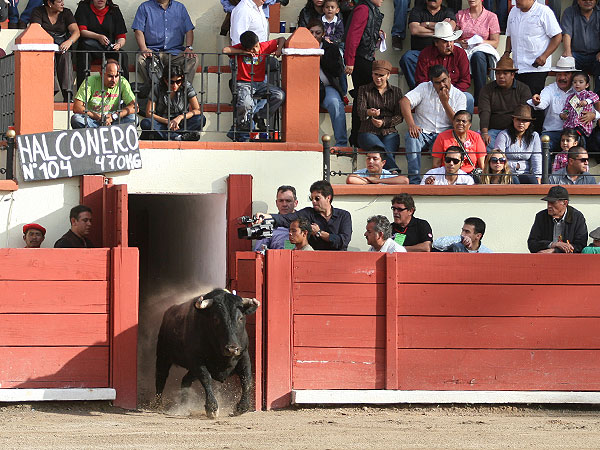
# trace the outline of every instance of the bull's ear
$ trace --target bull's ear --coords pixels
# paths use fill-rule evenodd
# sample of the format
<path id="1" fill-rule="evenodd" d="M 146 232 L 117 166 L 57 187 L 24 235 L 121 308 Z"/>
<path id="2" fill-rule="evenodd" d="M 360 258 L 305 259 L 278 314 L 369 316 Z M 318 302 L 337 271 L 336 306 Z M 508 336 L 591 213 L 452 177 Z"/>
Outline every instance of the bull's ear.
<path id="1" fill-rule="evenodd" d="M 208 308 L 213 305 L 213 299 L 204 299 L 203 296 L 199 296 L 196 300 L 194 304 L 195 307 L 200 310 Z"/>
<path id="2" fill-rule="evenodd" d="M 241 310 L 243 314 L 248 315 L 254 313 L 260 305 L 260 302 L 255 298 L 242 298 L 242 305 Z"/>

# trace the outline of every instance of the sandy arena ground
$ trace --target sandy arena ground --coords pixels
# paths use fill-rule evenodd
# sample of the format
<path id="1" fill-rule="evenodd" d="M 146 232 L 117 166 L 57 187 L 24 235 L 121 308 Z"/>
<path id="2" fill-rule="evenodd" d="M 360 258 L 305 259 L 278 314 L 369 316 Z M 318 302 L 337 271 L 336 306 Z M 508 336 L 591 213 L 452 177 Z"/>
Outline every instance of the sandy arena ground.
<path id="1" fill-rule="evenodd" d="M 236 417 L 223 417 L 209 421 L 201 410 L 160 411 L 147 409 L 127 411 L 112 407 L 105 402 L 82 403 L 41 403 L 0 405 L 0 448 L 54 449 L 93 448 L 160 449 L 164 448 L 277 449 L 458 448 L 600 448 L 600 410 L 586 407 L 560 408 L 538 407 L 382 407 L 304 408 L 249 413 Z"/>

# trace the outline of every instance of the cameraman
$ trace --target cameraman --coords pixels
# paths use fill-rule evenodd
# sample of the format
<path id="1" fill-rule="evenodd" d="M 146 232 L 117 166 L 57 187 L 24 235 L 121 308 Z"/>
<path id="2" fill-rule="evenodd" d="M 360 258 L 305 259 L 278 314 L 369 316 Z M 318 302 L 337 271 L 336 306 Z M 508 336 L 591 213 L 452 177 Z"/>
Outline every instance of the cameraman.
<path id="1" fill-rule="evenodd" d="M 287 214 L 256 214 L 256 222 L 261 223 L 264 218 L 273 218 L 277 227 L 289 227 L 290 223 L 300 217 L 306 218 L 311 224 L 311 230 L 308 240 L 311 247 L 315 250 L 347 250 L 352 234 L 352 224 L 350 212 L 335 208 L 331 205 L 334 194 L 331 184 L 326 181 L 317 181 L 310 186 L 310 197 L 313 206 L 304 208 L 299 211 Z"/>
<path id="2" fill-rule="evenodd" d="M 283 215 L 287 214 L 294 213 L 297 205 L 298 204 L 295 187 L 288 185 L 282 185 L 277 189 L 276 204 L 279 214 Z M 256 242 L 254 250 L 259 251 L 263 249 L 263 245 L 270 249 L 284 249 L 289 232 L 288 228 L 282 227 L 274 229 L 271 237 L 258 240 Z"/>

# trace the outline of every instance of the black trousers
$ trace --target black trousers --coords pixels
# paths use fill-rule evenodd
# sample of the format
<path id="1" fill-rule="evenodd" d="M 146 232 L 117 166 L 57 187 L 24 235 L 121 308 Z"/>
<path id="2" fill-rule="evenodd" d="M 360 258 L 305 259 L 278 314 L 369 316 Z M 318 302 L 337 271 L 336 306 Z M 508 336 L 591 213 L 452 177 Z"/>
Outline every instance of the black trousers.
<path id="1" fill-rule="evenodd" d="M 353 98 L 353 104 L 355 106 L 357 100 L 359 87 L 368 84 L 372 81 L 372 67 L 373 61 L 362 58 L 356 55 L 354 68 L 351 75 L 353 83 L 353 91 L 350 92 Z M 353 105 L 352 115 L 352 127 L 349 139 L 350 145 L 357 146 L 358 133 L 361 125 L 361 121 Z"/>
<path id="2" fill-rule="evenodd" d="M 544 89 L 548 72 L 532 72 L 528 73 L 516 74 L 516 79 L 529 86 L 532 95 L 538 94 Z M 535 120 L 532 124 L 536 132 L 541 133 L 544 119 L 544 111 L 540 110 L 534 110 L 533 113 Z"/>
<path id="3" fill-rule="evenodd" d="M 102 60 L 102 53 L 107 49 L 94 39 L 87 39 L 83 38 L 78 41 L 78 50 L 81 51 L 76 53 L 76 74 L 77 88 L 82 84 L 85 78 L 85 73 L 93 61 L 97 59 Z M 121 67 L 122 72 L 125 79 L 129 80 L 128 61 L 127 53 L 119 51 L 115 52 L 109 52 L 105 53 L 105 59 L 113 59 L 118 61 Z"/>

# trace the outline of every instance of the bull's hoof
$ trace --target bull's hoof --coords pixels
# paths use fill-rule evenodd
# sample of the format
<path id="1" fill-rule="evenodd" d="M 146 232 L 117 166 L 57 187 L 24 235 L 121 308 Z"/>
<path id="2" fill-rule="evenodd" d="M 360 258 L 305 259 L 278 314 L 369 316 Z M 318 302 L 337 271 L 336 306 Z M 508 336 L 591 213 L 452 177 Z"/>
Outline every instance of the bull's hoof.
<path id="1" fill-rule="evenodd" d="M 149 406 L 152 409 L 159 409 L 162 405 L 162 395 L 160 394 L 158 394 L 150 401 Z"/>
<path id="2" fill-rule="evenodd" d="M 218 416 L 218 412 L 219 412 L 218 408 L 215 410 L 206 410 L 206 414 L 209 419 L 216 419 Z"/>
<path id="3" fill-rule="evenodd" d="M 245 403 L 238 403 L 236 406 L 235 410 L 233 411 L 233 415 L 235 416 L 243 414 L 249 411 L 249 404 Z"/>

